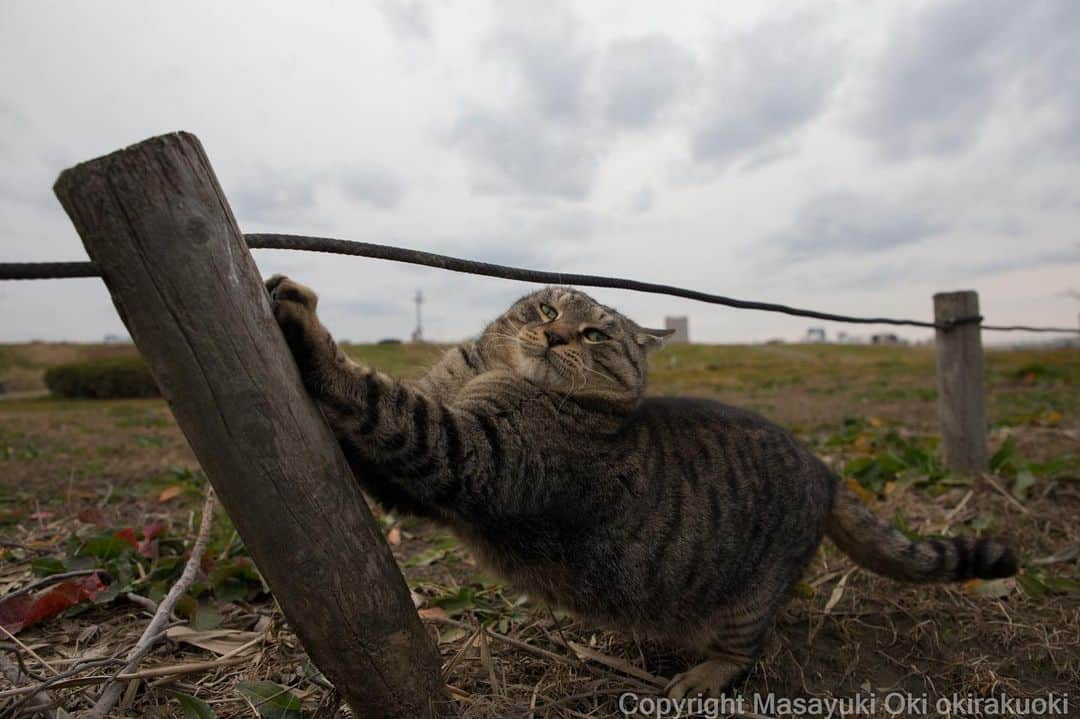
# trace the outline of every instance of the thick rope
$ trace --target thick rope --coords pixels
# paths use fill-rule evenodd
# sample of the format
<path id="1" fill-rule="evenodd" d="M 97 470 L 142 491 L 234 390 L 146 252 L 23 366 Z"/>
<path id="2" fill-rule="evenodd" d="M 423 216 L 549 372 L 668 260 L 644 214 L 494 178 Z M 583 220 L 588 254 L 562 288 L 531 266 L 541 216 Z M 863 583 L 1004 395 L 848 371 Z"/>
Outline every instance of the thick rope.
<path id="1" fill-rule="evenodd" d="M 280 249 L 314 251 L 365 257 L 420 265 L 458 272 L 534 283 L 611 288 L 666 295 L 741 309 L 757 310 L 843 323 L 911 326 L 947 330 L 960 325 L 981 323 L 982 316 L 969 316 L 942 323 L 884 317 L 863 317 L 817 311 L 780 304 L 744 300 L 673 286 L 612 277 L 540 271 L 469 260 L 392 246 L 330 238 L 277 234 L 245 234 L 245 240 L 251 249 Z M 0 263 L 0 280 L 52 279 L 101 276 L 100 271 L 93 262 L 64 262 L 60 263 Z M 1078 328 L 980 325 L 984 330 L 1069 333 L 1080 332 Z"/>

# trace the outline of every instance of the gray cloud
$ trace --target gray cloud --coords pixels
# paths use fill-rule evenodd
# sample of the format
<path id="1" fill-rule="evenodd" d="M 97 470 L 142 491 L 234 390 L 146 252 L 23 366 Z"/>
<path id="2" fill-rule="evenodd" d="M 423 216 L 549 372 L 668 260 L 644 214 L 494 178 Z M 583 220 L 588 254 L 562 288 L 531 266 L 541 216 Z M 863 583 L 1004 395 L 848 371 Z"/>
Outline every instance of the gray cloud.
<path id="1" fill-rule="evenodd" d="M 1005 258 L 984 259 L 977 257 L 969 258 L 959 262 L 954 260 L 930 263 L 920 259 L 908 259 L 901 262 L 877 263 L 861 267 L 857 272 L 847 271 L 823 278 L 816 278 L 816 286 L 870 291 L 909 284 L 914 276 L 924 281 L 929 280 L 945 285 L 959 277 L 967 279 L 990 277 L 1016 271 L 1080 264 L 1080 249 L 1058 248 L 1047 251 L 1041 251 L 1015 255 Z M 1054 292 L 1046 288 L 1047 297 L 1054 296 Z"/>
<path id="2" fill-rule="evenodd" d="M 315 208 L 316 202 L 314 187 L 310 182 L 272 172 L 265 172 L 226 189 L 227 196 L 239 223 L 243 226 L 246 222 L 275 222 L 285 217 L 305 214 Z"/>
<path id="3" fill-rule="evenodd" d="M 488 231 L 476 236 L 444 236 L 428 248 L 435 252 L 484 261 L 539 269 L 558 270 L 560 263 L 577 254 L 577 248 L 587 245 L 600 223 L 591 211 L 572 207 L 561 209 L 550 208 L 541 212 L 514 211 L 498 224 L 506 228 L 502 232 Z"/>
<path id="4" fill-rule="evenodd" d="M 1014 2 L 1010 0 L 958 0 L 930 4 L 898 26 L 889 45 L 866 80 L 865 105 L 859 119 L 859 129 L 872 139 L 885 157 L 900 159 L 922 154 L 948 154 L 963 151 L 976 142 L 1000 105 L 1019 100 L 1023 112 L 1032 116 L 1039 106 L 1048 105 L 1059 115 L 1060 127 L 1056 140 L 1076 145 L 1080 128 L 1080 93 L 1074 72 L 1080 61 L 1080 4 L 1069 2 Z"/>
<path id="5" fill-rule="evenodd" d="M 977 275 L 994 275 L 1017 270 L 1038 268 L 1050 266 L 1080 264 L 1080 246 L 1074 246 L 1070 248 L 1063 247 L 1040 252 L 1023 252 L 1011 255 L 1007 258 L 979 259 L 969 264 L 948 268 L 953 272 L 960 273 L 964 272 Z"/>
<path id="6" fill-rule="evenodd" d="M 602 154 L 601 143 L 590 127 L 590 104 L 586 84 L 594 63 L 593 52 L 580 41 L 580 23 L 564 4 L 511 3 L 498 5 L 495 26 L 489 41 L 495 60 L 512 68 L 518 85 L 505 108 L 477 107 L 461 115 L 447 137 L 450 143 L 463 149 L 475 165 L 473 189 L 486 194 L 512 195 L 517 194 L 581 201 L 587 197 Z"/>
<path id="7" fill-rule="evenodd" d="M 527 114 L 477 111 L 460 118 L 451 134 L 452 142 L 465 149 L 476 165 L 474 189 L 485 194 L 520 194 L 552 197 L 579 201 L 587 198 L 598 164 L 600 151 L 591 140 L 574 127 L 565 128 L 545 123 L 542 119 Z"/>
<path id="8" fill-rule="evenodd" d="M 382 171 L 369 169 L 370 170 L 345 170 L 336 179 L 336 183 L 340 188 L 344 196 L 348 199 L 365 203 L 379 209 L 390 209 L 396 207 L 404 194 L 404 190 L 399 180 L 394 176 Z"/>
<path id="9" fill-rule="evenodd" d="M 643 214 L 648 212 L 652 207 L 654 203 L 654 191 L 650 186 L 646 185 L 640 188 L 633 196 L 630 202 L 629 211 L 634 214 Z"/>
<path id="10" fill-rule="evenodd" d="M 430 40 L 432 35 L 430 7 L 419 0 L 380 0 L 376 4 L 377 9 L 397 37 L 404 40 Z"/>
<path id="11" fill-rule="evenodd" d="M 335 187 L 346 200 L 362 203 L 380 210 L 394 209 L 399 204 L 404 194 L 404 188 L 396 177 L 380 169 L 368 167 L 313 171 L 302 170 L 284 171 L 274 168 L 261 167 L 257 173 L 252 173 L 239 182 L 226 187 L 229 200 L 240 222 L 278 222 L 283 220 L 314 219 L 318 212 L 318 191 L 320 187 Z"/>
<path id="12" fill-rule="evenodd" d="M 498 4 L 495 28 L 490 40 L 498 55 L 516 68 L 520 80 L 521 104 L 531 112 L 542 116 L 548 121 L 579 123 L 587 110 L 586 84 L 594 58 L 592 49 L 583 42 L 580 21 L 565 4 L 559 2 L 539 4 L 530 2 L 508 2 Z"/>
<path id="13" fill-rule="evenodd" d="M 608 124 L 616 127 L 645 128 L 656 122 L 662 111 L 698 81 L 698 67 L 695 57 L 664 35 L 649 35 L 642 37 L 615 41 L 608 49 L 604 69 L 607 92 L 605 114 Z"/>
<path id="14" fill-rule="evenodd" d="M 782 250 L 789 261 L 844 252 L 848 254 L 878 252 L 917 243 L 944 230 L 944 225 L 927 217 L 925 208 L 880 201 L 848 191 L 834 191 L 817 195 L 809 199 L 798 211 L 790 227 L 774 234 L 769 239 L 770 244 Z"/>
<path id="15" fill-rule="evenodd" d="M 823 111 L 832 92 L 841 78 L 844 65 L 837 49 L 816 34 L 822 21 L 818 17 L 801 15 L 781 20 L 760 24 L 748 32 L 721 38 L 713 48 L 713 61 L 704 78 L 708 100 L 691 136 L 692 155 L 696 161 L 724 166 L 749 156 L 761 167 L 770 158 L 778 157 L 777 148 L 791 141 L 797 132 Z"/>

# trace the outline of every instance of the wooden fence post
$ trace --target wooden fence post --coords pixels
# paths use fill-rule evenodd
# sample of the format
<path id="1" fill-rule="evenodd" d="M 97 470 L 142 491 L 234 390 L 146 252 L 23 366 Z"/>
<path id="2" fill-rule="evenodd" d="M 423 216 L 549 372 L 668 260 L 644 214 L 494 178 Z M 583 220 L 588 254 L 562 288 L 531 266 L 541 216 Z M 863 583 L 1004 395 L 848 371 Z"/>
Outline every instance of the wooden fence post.
<path id="1" fill-rule="evenodd" d="M 936 331 L 936 352 L 940 423 L 945 466 L 952 471 L 962 473 L 986 472 L 989 466 L 987 436 L 984 363 L 980 326 L 976 322 Z M 935 322 L 939 323 L 979 315 L 978 294 L 974 291 L 958 291 L 935 294 L 933 298 Z"/>
<path id="2" fill-rule="evenodd" d="M 406 585 L 333 436 L 304 389 L 297 370 L 271 312 L 261 278 L 202 147 L 195 135 L 181 133 L 159 136 L 64 171 L 53 188 L 102 274 L 115 304 L 215 490 L 306 650 L 359 717 L 438 717 L 449 713 L 438 653 L 415 611 Z"/>

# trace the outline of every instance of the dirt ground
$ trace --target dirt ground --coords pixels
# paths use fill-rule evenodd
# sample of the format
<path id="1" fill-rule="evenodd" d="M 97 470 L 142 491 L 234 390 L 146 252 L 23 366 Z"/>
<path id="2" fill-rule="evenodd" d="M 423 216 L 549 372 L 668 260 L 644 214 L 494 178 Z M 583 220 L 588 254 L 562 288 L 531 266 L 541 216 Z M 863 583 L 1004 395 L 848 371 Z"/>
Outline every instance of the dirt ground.
<path id="1" fill-rule="evenodd" d="M 934 359 L 930 347 L 750 346 L 691 346 L 668 348 L 654 357 L 650 392 L 709 396 L 754 409 L 790 428 L 820 454 L 881 514 L 907 533 L 1003 535 L 1017 548 L 1023 569 L 1019 578 L 950 586 L 904 586 L 858 569 L 829 543 L 823 546 L 780 620 L 763 659 L 739 687 L 745 716 L 821 715 L 825 711 L 786 711 L 782 699 L 877 698 L 872 712 L 849 711 L 848 716 L 937 716 L 951 697 L 1039 698 L 1072 692 L 1072 716 L 1080 714 L 1080 444 L 1080 349 L 995 351 L 986 354 L 993 472 L 979 477 L 956 477 L 942 470 L 937 452 Z M 0 640 L 8 677 L 0 676 L 0 719 L 26 711 L 31 702 L 18 688 L 49 683 L 51 701 L 74 712 L 88 707 L 150 618 L 145 598 L 158 601 L 177 574 L 197 528 L 206 479 L 161 400 L 82 401 L 34 398 L 0 400 L 0 598 L 52 573 L 104 568 L 116 589 Z M 482 570 L 445 530 L 413 518 L 388 515 L 375 508 L 423 618 L 439 645 L 454 705 L 466 717 L 620 717 L 620 695 L 656 696 L 665 680 L 685 668 L 689 657 L 631 635 L 586 624 L 535 602 Z M 143 661 L 144 674 L 130 682 L 116 716 L 325 717 L 350 715 L 300 648 L 219 508 L 201 575 L 178 612 L 176 630 Z M 37 345 L 0 347 L 0 382 L 22 391 L 39 389 L 41 369 L 55 362 L 126 351 L 115 348 Z M 395 374 L 415 376 L 438 355 L 439 347 L 354 347 L 349 352 Z M 130 527 L 140 544 L 162 528 L 149 556 L 111 549 L 110 538 Z M 954 716 L 1026 715 L 1021 710 L 970 704 L 957 706 Z M 885 699 L 898 691 L 917 703 L 895 713 Z"/>

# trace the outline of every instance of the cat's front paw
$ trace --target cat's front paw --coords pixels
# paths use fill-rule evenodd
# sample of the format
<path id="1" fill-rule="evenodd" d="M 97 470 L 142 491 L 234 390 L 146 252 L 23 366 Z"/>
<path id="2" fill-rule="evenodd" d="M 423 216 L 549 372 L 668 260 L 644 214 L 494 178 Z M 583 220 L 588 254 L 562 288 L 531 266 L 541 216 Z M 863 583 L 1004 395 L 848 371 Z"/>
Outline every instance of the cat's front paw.
<path id="1" fill-rule="evenodd" d="M 317 295 L 309 288 L 283 275 L 274 275 L 264 283 L 269 294 L 271 307 L 274 317 L 295 353 L 297 345 L 302 339 L 321 334 L 321 325 L 316 316 Z"/>
<path id="2" fill-rule="evenodd" d="M 314 314 L 318 299 L 313 290 L 283 275 L 277 274 L 266 280 L 265 285 L 272 301 L 272 306 L 286 302 L 295 303 Z"/>

